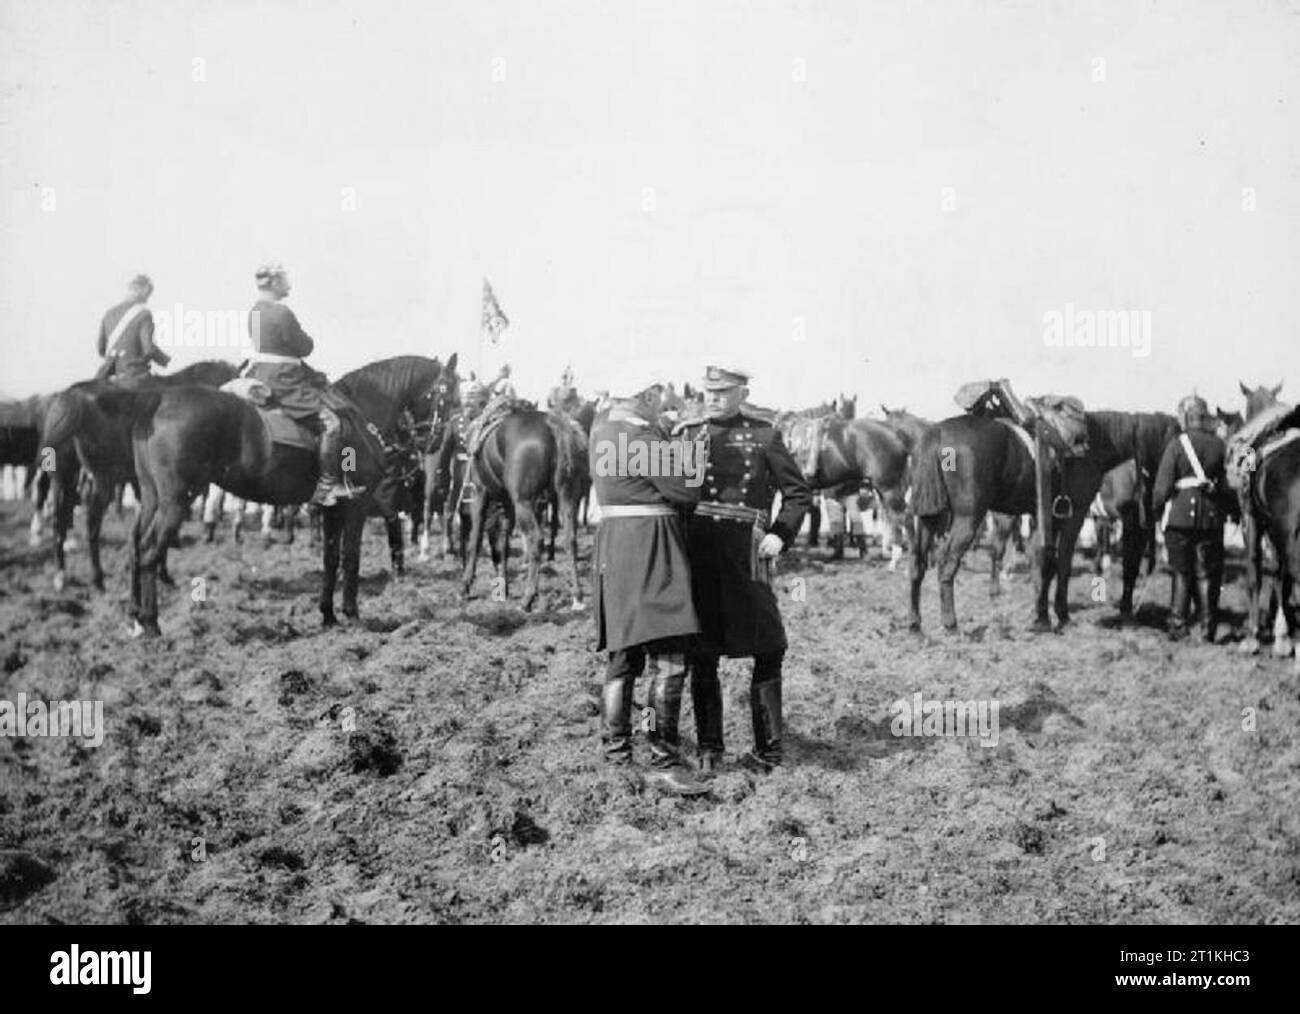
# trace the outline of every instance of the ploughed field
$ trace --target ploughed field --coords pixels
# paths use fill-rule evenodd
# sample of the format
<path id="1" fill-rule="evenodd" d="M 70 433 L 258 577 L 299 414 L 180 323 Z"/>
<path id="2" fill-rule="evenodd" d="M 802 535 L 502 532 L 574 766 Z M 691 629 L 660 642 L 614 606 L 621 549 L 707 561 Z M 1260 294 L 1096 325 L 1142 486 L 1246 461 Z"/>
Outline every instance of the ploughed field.
<path id="1" fill-rule="evenodd" d="M 322 632 L 315 604 L 321 562 L 304 537 L 264 547 L 260 534 L 204 546 L 192 521 L 170 561 L 178 588 L 164 591 L 159 642 L 127 637 L 125 519 L 106 519 L 108 593 L 93 593 L 84 549 L 70 554 L 71 581 L 55 593 L 51 548 L 27 546 L 28 504 L 0 504 L 0 699 L 102 700 L 105 736 L 98 748 L 70 739 L 0 737 L 0 920 L 11 922 L 976 922 L 1295 922 L 1300 920 L 1300 699 L 1290 663 L 1190 641 L 1170 646 L 1161 632 L 1169 578 L 1154 578 L 1139 627 L 1115 628 L 1112 606 L 1094 602 L 1082 558 L 1072 591 L 1075 625 L 1056 635 L 1029 633 L 1032 589 L 1023 561 L 999 600 L 988 598 L 986 552 L 972 553 L 958 581 L 959 635 L 939 629 L 933 571 L 925 584 L 925 635 L 907 632 L 907 570 L 800 549 L 782 558 L 777 575 L 791 644 L 786 667 L 787 766 L 763 778 L 733 762 L 750 745 L 747 661 L 724 662 L 728 762 L 710 799 L 665 798 L 600 761 L 597 701 L 602 672 L 589 613 L 569 612 L 562 552 L 546 571 L 536 613 L 490 600 L 490 565 L 480 570 L 478 599 L 461 603 L 453 561 L 409 562 L 408 578 L 393 582 L 378 522 L 365 534 L 361 622 Z M 996 747 L 970 737 L 894 736 L 894 701 L 924 699 L 999 703 Z M 1234 582 L 1223 597 L 1239 619 L 1244 597 Z M 689 696 L 682 724 L 694 746 Z M 517 554 L 511 595 L 523 589 Z"/>

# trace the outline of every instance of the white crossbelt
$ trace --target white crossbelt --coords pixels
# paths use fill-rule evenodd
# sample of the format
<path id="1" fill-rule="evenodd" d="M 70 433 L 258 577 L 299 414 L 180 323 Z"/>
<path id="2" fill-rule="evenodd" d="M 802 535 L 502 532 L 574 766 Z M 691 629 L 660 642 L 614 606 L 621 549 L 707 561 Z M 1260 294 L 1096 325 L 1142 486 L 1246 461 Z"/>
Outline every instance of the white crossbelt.
<path id="1" fill-rule="evenodd" d="M 1185 477 L 1177 480 L 1175 484 L 1176 488 L 1181 489 L 1197 488 L 1212 485 L 1206 475 L 1187 433 L 1183 433 L 1178 437 L 1186 457 L 1195 474 L 1193 477 Z"/>
<path id="2" fill-rule="evenodd" d="M 676 516 L 677 512 L 674 508 L 664 505 L 616 505 L 608 506 L 602 505 L 600 509 L 601 518 L 619 518 Z"/>
<path id="3" fill-rule="evenodd" d="M 118 355 L 120 351 L 113 348 L 129 326 L 146 308 L 143 303 L 135 303 L 126 310 L 107 339 L 106 347 L 110 355 Z"/>

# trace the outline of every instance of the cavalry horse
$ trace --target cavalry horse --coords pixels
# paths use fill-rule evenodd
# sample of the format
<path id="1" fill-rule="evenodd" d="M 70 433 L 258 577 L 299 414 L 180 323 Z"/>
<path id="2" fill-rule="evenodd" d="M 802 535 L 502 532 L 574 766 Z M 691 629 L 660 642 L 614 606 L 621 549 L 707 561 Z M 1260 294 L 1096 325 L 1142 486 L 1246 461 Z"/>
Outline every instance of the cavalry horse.
<path id="1" fill-rule="evenodd" d="M 62 589 L 66 579 L 65 539 L 72 524 L 80 468 L 92 478 L 86 513 L 87 531 L 94 588 L 104 590 L 100 545 L 103 516 L 121 485 L 137 481 L 129 419 L 103 411 L 98 395 L 126 390 L 155 392 L 199 386 L 213 390 L 238 376 L 237 366 L 221 361 L 203 361 L 186 367 L 173 374 L 152 376 L 126 388 L 110 380 L 95 380 L 78 383 L 53 396 L 46 407 L 42 439 L 42 454 L 50 454 L 51 491 L 54 508 L 55 589 Z M 165 549 L 158 568 L 164 581 L 171 584 L 165 570 Z"/>
<path id="2" fill-rule="evenodd" d="M 139 633 L 158 636 L 157 567 L 161 553 L 180 525 L 193 490 L 202 490 L 214 482 L 235 495 L 261 503 L 296 504 L 311 500 L 319 475 L 315 451 L 275 444 L 255 406 L 234 394 L 196 387 L 144 391 L 102 393 L 98 399 L 107 412 L 129 416 L 142 501 L 132 534 L 132 609 Z M 355 404 L 366 429 L 348 433 L 357 467 L 347 470 L 357 484 L 366 487 L 365 495 L 323 508 L 324 573 L 319 605 L 324 625 L 335 626 L 334 591 L 342 554 L 344 615 L 356 618 L 361 536 L 370 501 L 385 476 L 383 445 L 395 432 L 403 410 L 416 421 L 446 417 L 455 384 L 455 354 L 445 367 L 436 359 L 406 355 L 372 363 L 348 374 L 335 385 Z"/>
<path id="3" fill-rule="evenodd" d="M 989 510 L 1009 514 L 1042 513 L 1050 495 L 1060 489 L 1060 474 L 1053 462 L 1088 452 L 1088 431 L 1081 405 L 1075 399 L 1048 397 L 1013 404 L 1012 415 L 1025 423 L 966 414 L 946 419 L 925 431 L 912 461 L 912 496 L 910 505 L 914 519 L 911 567 L 911 628 L 920 631 L 920 593 L 932 547 L 937 549 L 942 625 L 949 630 L 957 629 L 953 584 L 964 553 L 971 546 Z M 1050 542 L 1035 544 L 1039 589 L 1037 627 L 1047 626 L 1047 593 L 1056 562 Z M 1058 577 L 1058 616 L 1064 580 Z"/>
<path id="4" fill-rule="evenodd" d="M 1269 627 L 1266 616 L 1275 594 L 1286 628 L 1285 634 L 1274 641 L 1273 654 L 1283 658 L 1293 650 L 1297 616 L 1295 589 L 1300 587 L 1300 438 L 1290 434 L 1300 428 L 1300 410 L 1276 400 L 1282 386 L 1250 388 L 1238 382 L 1247 402 L 1245 425 L 1229 446 L 1229 473 L 1238 496 L 1247 563 L 1247 604 L 1246 635 L 1238 649 L 1249 654 L 1259 651 L 1260 637 Z M 1277 566 L 1276 584 L 1268 574 L 1264 556 L 1264 537 L 1271 543 Z M 1296 673 L 1300 676 L 1300 652 L 1297 652 Z"/>
<path id="5" fill-rule="evenodd" d="M 473 483 L 476 495 L 471 508 L 472 528 L 462 584 L 462 595 L 469 599 L 473 587 L 485 516 L 492 504 L 504 507 L 504 522 L 500 527 L 500 595 L 508 598 L 509 544 L 516 523 L 523 533 L 527 563 L 527 587 L 522 605 L 525 611 L 532 609 L 538 596 L 543 543 L 540 520 L 549 500 L 554 497 L 565 528 L 565 540 L 569 548 L 573 609 L 582 609 L 582 589 L 578 573 L 576 520 L 575 475 L 588 468 L 586 460 L 578 461 L 574 442 L 557 438 L 562 435 L 549 414 L 532 408 L 514 407 L 480 436 L 471 452 L 466 482 Z"/>

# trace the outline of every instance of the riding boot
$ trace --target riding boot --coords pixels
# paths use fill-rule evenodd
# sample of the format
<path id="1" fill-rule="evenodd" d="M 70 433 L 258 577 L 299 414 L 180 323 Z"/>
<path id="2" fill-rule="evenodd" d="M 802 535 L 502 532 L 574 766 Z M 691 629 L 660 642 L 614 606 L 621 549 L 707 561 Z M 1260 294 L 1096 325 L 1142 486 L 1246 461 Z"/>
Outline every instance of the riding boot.
<path id="1" fill-rule="evenodd" d="M 1206 573 L 1206 605 L 1203 632 L 1204 640 L 1208 643 L 1214 643 L 1221 620 L 1219 604 L 1223 574 L 1222 532 L 1216 535 L 1216 540 L 1207 545 L 1205 553 Z"/>
<path id="2" fill-rule="evenodd" d="M 744 758 L 748 766 L 767 772 L 781 764 L 783 759 L 782 740 L 783 725 L 782 706 L 782 681 L 779 675 L 774 678 L 755 683 L 751 687 L 751 711 L 754 740 L 754 750 Z"/>
<path id="3" fill-rule="evenodd" d="M 830 541 L 832 548 L 832 553 L 829 560 L 835 561 L 844 559 L 844 536 L 841 532 L 830 536 Z"/>
<path id="4" fill-rule="evenodd" d="M 213 543 L 215 539 L 216 522 L 207 522 L 205 525 L 205 543 Z"/>
<path id="5" fill-rule="evenodd" d="M 700 771 L 707 776 L 713 774 L 720 765 L 724 753 L 723 732 L 723 705 L 721 684 L 718 678 L 718 657 L 703 657 L 697 656 L 692 658 L 690 666 L 692 699 L 697 731 L 697 746 Z"/>
<path id="6" fill-rule="evenodd" d="M 1187 614 L 1190 595 L 1189 585 L 1185 575 L 1175 571 L 1172 576 L 1172 596 L 1171 609 L 1168 621 L 1168 631 L 1169 639 L 1175 641 L 1181 640 L 1186 637 Z"/>
<path id="7" fill-rule="evenodd" d="M 682 795 L 699 795 L 709 792 L 709 787 L 692 776 L 680 759 L 679 724 L 685 680 L 684 668 L 680 658 L 659 658 L 649 689 L 649 703 L 651 710 L 651 725 L 648 731 L 652 770 L 646 781 L 668 791 Z"/>
<path id="8" fill-rule="evenodd" d="M 868 552 L 866 537 L 864 533 L 855 533 L 852 537 L 852 543 L 859 553 L 859 559 L 865 559 Z"/>
<path id="9" fill-rule="evenodd" d="M 612 651 L 610 655 L 605 682 L 602 691 L 602 714 L 604 757 L 613 764 L 630 764 L 632 759 L 632 726 L 631 717 L 634 682 L 638 673 L 628 652 Z"/>
<path id="10" fill-rule="evenodd" d="M 327 424 L 320 440 L 319 457 L 320 476 L 312 501 L 323 506 L 332 506 L 340 500 L 350 499 L 364 492 L 365 487 L 348 485 L 343 481 L 341 462 L 343 447 L 343 434 L 341 424 Z"/>

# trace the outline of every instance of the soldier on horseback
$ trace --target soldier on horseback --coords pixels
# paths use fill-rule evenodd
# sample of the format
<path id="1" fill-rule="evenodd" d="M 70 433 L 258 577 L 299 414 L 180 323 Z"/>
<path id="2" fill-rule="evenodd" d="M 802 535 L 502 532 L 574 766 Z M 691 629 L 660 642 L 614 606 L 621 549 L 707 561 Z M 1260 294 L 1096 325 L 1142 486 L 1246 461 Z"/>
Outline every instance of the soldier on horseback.
<path id="1" fill-rule="evenodd" d="M 148 276 L 142 274 L 136 276 L 130 283 L 126 300 L 111 307 L 103 317 L 98 338 L 98 354 L 104 361 L 97 374 L 98 379 L 110 378 L 125 386 L 132 386 L 151 375 L 151 362 L 166 367 L 171 358 L 153 343 L 154 325 L 152 315 L 146 305 L 154 287 Z"/>
<path id="2" fill-rule="evenodd" d="M 312 501 L 328 507 L 364 492 L 364 487 L 344 483 L 341 464 L 344 439 L 341 420 L 336 410 L 347 406 L 346 400 L 330 390 L 327 377 L 306 364 L 302 359 L 314 352 L 314 340 L 305 333 L 294 314 L 282 301 L 289 295 L 291 288 L 287 273 L 280 264 L 260 267 L 255 275 L 260 295 L 250 315 L 250 330 L 254 347 L 245 376 L 260 380 L 270 388 L 279 407 L 290 417 L 315 424 L 321 431 L 319 454 L 320 478 Z"/>
<path id="3" fill-rule="evenodd" d="M 1173 603 L 1169 620 L 1169 636 L 1174 640 L 1185 638 L 1189 602 L 1197 581 L 1197 552 L 1201 552 L 1207 581 L 1203 635 L 1206 642 L 1213 643 L 1220 619 L 1219 602 L 1224 566 L 1223 528 L 1226 516 L 1232 509 L 1225 476 L 1225 444 L 1213 431 L 1206 401 L 1193 394 L 1183 399 L 1178 406 L 1178 415 L 1183 431 L 1166 445 L 1153 487 L 1153 508 L 1158 516 L 1168 503 L 1170 512 L 1164 530 L 1173 583 Z"/>
<path id="4" fill-rule="evenodd" d="M 813 498 L 807 482 L 773 423 L 740 410 L 748 395 L 747 374 L 710 365 L 705 382 L 707 419 L 681 422 L 676 429 L 705 442 L 709 449 L 700 503 L 689 522 L 687 540 L 695 605 L 702 628 L 698 651 L 691 652 L 691 680 L 701 771 L 713 773 L 723 755 L 722 693 L 718 674 L 719 656 L 755 658 L 750 693 L 755 748 L 745 761 L 765 771 L 782 762 L 782 666 L 787 643 L 775 594 L 770 585 L 770 561 L 793 543 Z M 770 522 L 772 501 L 778 489 L 782 497 L 780 513 Z"/>

